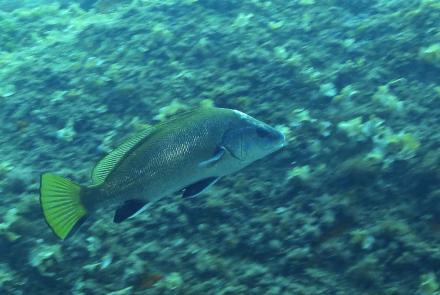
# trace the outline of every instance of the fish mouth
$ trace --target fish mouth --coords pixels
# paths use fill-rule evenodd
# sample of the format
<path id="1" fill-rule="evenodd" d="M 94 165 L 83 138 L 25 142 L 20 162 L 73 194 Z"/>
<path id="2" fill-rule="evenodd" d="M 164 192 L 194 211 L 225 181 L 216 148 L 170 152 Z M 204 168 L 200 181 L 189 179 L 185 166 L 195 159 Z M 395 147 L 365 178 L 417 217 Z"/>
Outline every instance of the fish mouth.
<path id="1" fill-rule="evenodd" d="M 277 149 L 284 147 L 286 144 L 286 138 L 284 134 L 280 131 L 270 126 L 266 125 L 266 129 L 270 135 L 270 139 L 273 144 L 274 144 L 276 150 Z"/>
<path id="2" fill-rule="evenodd" d="M 275 151 L 285 146 L 286 144 L 286 138 L 284 134 L 275 128 L 269 125 L 264 123 L 260 123 L 258 130 L 257 128 L 257 133 L 260 137 L 261 138 L 265 138 L 266 140 L 266 144 L 267 148 L 271 151 Z"/>
<path id="3" fill-rule="evenodd" d="M 287 143 L 285 135 L 281 132 L 277 130 L 276 129 L 277 137 L 277 143 L 276 148 L 277 150 L 282 148 L 283 147 L 287 145 Z"/>
<path id="4" fill-rule="evenodd" d="M 276 130 L 278 134 L 279 138 L 279 142 L 284 146 L 286 143 L 286 137 L 284 133 L 278 130 Z"/>

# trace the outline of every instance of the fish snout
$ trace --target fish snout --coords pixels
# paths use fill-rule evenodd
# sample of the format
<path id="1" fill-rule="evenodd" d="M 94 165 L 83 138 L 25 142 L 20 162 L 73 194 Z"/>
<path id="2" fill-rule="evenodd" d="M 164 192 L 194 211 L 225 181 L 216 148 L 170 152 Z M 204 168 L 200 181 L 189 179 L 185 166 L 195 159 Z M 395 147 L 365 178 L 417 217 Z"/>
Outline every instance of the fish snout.
<path id="1" fill-rule="evenodd" d="M 257 135 L 261 138 L 263 138 L 266 143 L 267 147 L 272 150 L 276 150 L 284 146 L 286 143 L 285 135 L 283 133 L 271 126 L 266 124 L 261 124 L 257 129 Z"/>

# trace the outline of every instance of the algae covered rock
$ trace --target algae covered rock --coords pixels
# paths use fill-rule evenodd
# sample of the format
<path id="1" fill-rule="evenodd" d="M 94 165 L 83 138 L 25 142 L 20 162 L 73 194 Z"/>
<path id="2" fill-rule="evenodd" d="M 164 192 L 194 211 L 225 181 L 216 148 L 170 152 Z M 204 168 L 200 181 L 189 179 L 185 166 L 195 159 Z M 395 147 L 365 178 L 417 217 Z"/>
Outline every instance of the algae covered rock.
<path id="1" fill-rule="evenodd" d="M 78 0 L 0 1 L 0 189 L 0 294 L 9 294 L 223 294 L 339 294 L 364 294 L 421 295 L 438 293 L 440 206 L 439 100 L 440 90 L 439 0 L 407 1 L 298 0 L 294 1 L 218 0 Z M 221 178 L 215 187 L 197 198 L 183 199 L 173 195 L 149 205 L 145 212 L 118 225 L 112 223 L 114 208 L 103 208 L 98 219 L 89 218 L 74 238 L 58 244 L 46 226 L 38 207 L 39 174 L 50 170 L 86 185 L 93 165 L 132 132 L 142 130 L 184 110 L 213 105 L 241 110 L 269 123 L 287 135 L 288 143 L 280 152 L 230 177 Z M 138 278 L 144 279 L 141 289 Z"/>
<path id="2" fill-rule="evenodd" d="M 426 47 L 422 47 L 419 52 L 419 55 L 420 59 L 427 63 L 436 67 L 440 68 L 440 43 L 436 43 Z"/>
<path id="3" fill-rule="evenodd" d="M 31 251 L 29 255 L 29 263 L 32 267 L 36 268 L 39 273 L 43 276 L 53 277 L 57 275 L 57 269 L 60 265 L 59 264 L 62 258 L 61 248 L 60 245 L 48 245 L 40 244 Z"/>

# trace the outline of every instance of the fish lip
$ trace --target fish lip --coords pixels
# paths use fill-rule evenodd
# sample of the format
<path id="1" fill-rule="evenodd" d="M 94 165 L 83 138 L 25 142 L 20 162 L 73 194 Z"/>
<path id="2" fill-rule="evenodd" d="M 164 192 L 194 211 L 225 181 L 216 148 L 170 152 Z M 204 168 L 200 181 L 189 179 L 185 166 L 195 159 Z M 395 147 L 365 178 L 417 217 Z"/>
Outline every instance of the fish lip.
<path id="1" fill-rule="evenodd" d="M 287 145 L 287 142 L 286 137 L 284 133 L 280 132 L 282 140 L 281 139 L 281 144 L 282 146 L 280 147 L 283 147 Z"/>
<path id="2" fill-rule="evenodd" d="M 271 133 L 271 141 L 270 145 L 271 147 L 270 149 L 272 152 L 280 149 L 286 145 L 287 145 L 286 141 L 286 137 L 284 133 L 281 132 L 275 128 L 269 125 L 264 123 L 264 127 Z"/>
<path id="3" fill-rule="evenodd" d="M 279 144 L 277 145 L 277 149 L 281 149 L 283 147 L 287 145 L 287 142 L 285 134 L 277 130 L 278 135 L 280 136 L 279 140 Z"/>

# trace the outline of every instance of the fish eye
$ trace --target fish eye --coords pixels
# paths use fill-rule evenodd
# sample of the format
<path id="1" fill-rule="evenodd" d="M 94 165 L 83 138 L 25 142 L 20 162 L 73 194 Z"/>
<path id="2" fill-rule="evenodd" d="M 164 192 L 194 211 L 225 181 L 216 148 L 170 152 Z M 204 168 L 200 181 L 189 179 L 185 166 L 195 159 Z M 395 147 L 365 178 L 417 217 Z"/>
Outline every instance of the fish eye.
<path id="1" fill-rule="evenodd" d="M 262 138 L 266 138 L 271 137 L 272 133 L 268 130 L 265 128 L 260 128 L 262 127 L 256 129 L 256 131 L 257 135 Z"/>

